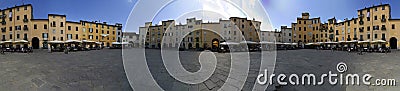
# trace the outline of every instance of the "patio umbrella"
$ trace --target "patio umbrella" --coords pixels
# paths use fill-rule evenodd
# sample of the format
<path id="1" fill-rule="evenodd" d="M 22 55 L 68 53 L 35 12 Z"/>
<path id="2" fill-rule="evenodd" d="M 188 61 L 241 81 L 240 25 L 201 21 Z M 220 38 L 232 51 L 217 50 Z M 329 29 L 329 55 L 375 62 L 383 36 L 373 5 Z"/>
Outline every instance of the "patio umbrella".
<path id="1" fill-rule="evenodd" d="M 308 44 L 304 44 L 307 45 L 314 45 L 316 43 L 306 43 Z"/>
<path id="2" fill-rule="evenodd" d="M 233 42 L 224 42 L 220 43 L 220 45 L 239 45 L 239 43 Z"/>
<path id="3" fill-rule="evenodd" d="M 112 42 L 113 45 L 119 45 L 123 43 L 117 42 Z"/>
<path id="4" fill-rule="evenodd" d="M 30 43 L 28 41 L 24 40 L 17 40 L 19 41 L 14 41 L 14 43 L 24 43 L 22 44 Z"/>
<path id="5" fill-rule="evenodd" d="M 372 41 L 372 43 L 388 43 L 386 41 L 382 40 L 375 40 L 377 41 Z"/>
<path id="6" fill-rule="evenodd" d="M 62 44 L 66 42 L 63 41 L 54 40 L 52 41 L 48 41 L 49 44 Z"/>
<path id="7" fill-rule="evenodd" d="M 325 42 L 325 44 L 338 44 L 338 42 L 334 42 L 330 41 L 331 42 Z"/>
<path id="8" fill-rule="evenodd" d="M 265 41 L 261 41 L 260 44 L 274 44 L 274 42 Z"/>
<path id="9" fill-rule="evenodd" d="M 285 45 L 291 45 L 293 43 L 282 43 Z"/>
<path id="10" fill-rule="evenodd" d="M 103 43 L 101 42 L 95 42 L 95 43 L 100 45 L 101 44 Z"/>
<path id="11" fill-rule="evenodd" d="M 275 42 L 275 44 L 279 45 L 283 45 L 284 43 L 279 42 Z"/>
<path id="12" fill-rule="evenodd" d="M 366 41 L 359 41 L 357 42 L 361 44 L 366 43 L 370 43 L 372 41 L 368 40 L 364 40 Z"/>
<path id="13" fill-rule="evenodd" d="M 257 44 L 257 42 L 249 41 L 241 41 L 240 44 Z"/>
<path id="14" fill-rule="evenodd" d="M 11 40 L 7 40 L 9 41 L 3 41 L 4 45 L 6 43 L 13 43 L 13 41 Z"/>
<path id="15" fill-rule="evenodd" d="M 76 40 L 69 40 L 65 41 L 65 43 L 82 43 L 82 41 Z"/>
<path id="16" fill-rule="evenodd" d="M 84 40 L 81 42 L 88 43 L 97 43 L 94 41 Z"/>

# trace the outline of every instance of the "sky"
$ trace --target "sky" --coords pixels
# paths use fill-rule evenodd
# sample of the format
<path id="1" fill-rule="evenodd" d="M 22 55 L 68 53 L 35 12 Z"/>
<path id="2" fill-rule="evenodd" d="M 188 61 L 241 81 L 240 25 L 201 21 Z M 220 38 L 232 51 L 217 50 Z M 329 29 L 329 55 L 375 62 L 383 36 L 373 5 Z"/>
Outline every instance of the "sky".
<path id="1" fill-rule="evenodd" d="M 15 5 L 28 4 L 32 4 L 34 9 L 34 19 L 46 19 L 48 14 L 63 14 L 67 15 L 67 21 L 77 21 L 82 20 L 107 22 L 110 24 L 121 23 L 125 25 L 124 31 L 134 32 L 138 32 L 138 26 L 144 25 L 145 22 L 151 22 L 153 17 L 155 16 L 153 11 L 158 11 L 164 4 L 169 2 L 169 0 L 141 0 L 151 3 L 151 5 L 144 3 L 144 5 L 137 0 L 2 0 L 0 3 L 0 9 L 4 9 Z M 335 17 L 339 20 L 342 20 L 346 18 L 352 18 L 357 16 L 357 10 L 362 8 L 380 4 L 391 4 L 392 12 L 392 18 L 400 18 L 400 0 L 259 0 L 267 13 L 273 28 L 280 28 L 281 25 L 289 25 L 295 21 L 296 17 L 300 17 L 302 12 L 309 12 L 312 17 L 321 17 L 322 22 L 326 22 L 330 18 Z M 182 4 L 175 9 L 175 11 L 185 10 L 187 6 L 192 6 L 195 4 Z M 136 11 L 132 8 L 138 8 L 140 5 L 146 11 Z M 171 17 L 165 17 L 164 21 L 176 17 L 172 11 Z M 134 26 L 128 22 L 128 21 L 142 24 Z M 244 0 L 247 1 L 258 1 L 256 0 Z M 139 19 L 136 17 L 144 17 Z M 126 24 L 130 24 L 127 27 Z"/>

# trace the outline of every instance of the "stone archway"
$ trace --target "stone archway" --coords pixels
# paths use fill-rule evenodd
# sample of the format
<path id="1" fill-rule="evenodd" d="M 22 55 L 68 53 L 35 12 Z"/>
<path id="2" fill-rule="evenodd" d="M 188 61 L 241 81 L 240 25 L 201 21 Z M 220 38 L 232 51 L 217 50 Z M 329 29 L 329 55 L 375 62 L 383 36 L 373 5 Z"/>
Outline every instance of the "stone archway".
<path id="1" fill-rule="evenodd" d="M 389 42 L 391 50 L 392 49 L 397 49 L 398 44 L 397 46 L 397 40 L 398 42 L 397 38 L 393 37 L 391 38 L 390 38 Z"/>
<path id="2" fill-rule="evenodd" d="M 32 38 L 31 42 L 32 40 L 32 48 L 35 49 L 39 49 L 40 45 L 40 41 L 39 38 L 36 37 Z"/>

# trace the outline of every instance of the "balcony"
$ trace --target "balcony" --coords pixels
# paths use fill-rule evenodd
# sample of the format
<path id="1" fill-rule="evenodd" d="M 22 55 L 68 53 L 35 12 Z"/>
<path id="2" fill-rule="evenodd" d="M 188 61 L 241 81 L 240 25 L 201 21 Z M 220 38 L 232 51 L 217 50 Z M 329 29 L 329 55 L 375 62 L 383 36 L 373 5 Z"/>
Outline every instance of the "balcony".
<path id="1" fill-rule="evenodd" d="M 23 19 L 23 23 L 24 21 L 25 23 L 29 21 L 28 19 Z"/>

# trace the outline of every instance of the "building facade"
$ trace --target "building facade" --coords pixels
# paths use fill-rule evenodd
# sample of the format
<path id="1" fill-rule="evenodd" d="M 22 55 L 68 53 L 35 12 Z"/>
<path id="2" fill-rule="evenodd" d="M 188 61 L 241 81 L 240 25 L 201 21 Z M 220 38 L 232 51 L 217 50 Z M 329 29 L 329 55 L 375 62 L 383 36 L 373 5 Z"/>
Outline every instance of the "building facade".
<path id="1" fill-rule="evenodd" d="M 117 31 L 122 31 L 122 24 L 111 25 L 104 22 L 101 23 L 96 21 L 92 22 L 79 20 L 79 22 L 67 21 L 66 16 L 67 15 L 49 14 L 47 19 L 35 19 L 33 16 L 33 8 L 31 4 L 23 5 L 0 10 L 1 14 L 1 22 L 0 27 L 2 31 L 0 33 L 1 37 L 1 41 L 14 41 L 25 40 L 29 42 L 29 43 L 21 45 L 12 43 L 5 45 L 6 47 L 15 46 L 33 47 L 35 49 L 41 48 L 45 48 L 48 46 L 47 42 L 51 41 L 81 40 L 79 41 L 85 40 L 90 41 L 101 42 L 103 46 L 111 46 L 111 42 L 116 42 L 118 38 Z"/>
<path id="2" fill-rule="evenodd" d="M 134 32 L 122 32 L 122 42 L 127 43 L 129 43 L 129 46 L 135 48 L 139 47 L 139 34 L 138 34 Z"/>
<path id="3" fill-rule="evenodd" d="M 322 23 L 321 22 L 320 17 L 314 18 L 310 18 L 310 14 L 306 12 L 307 13 L 302 13 L 302 16 L 297 18 L 296 23 L 292 23 L 292 28 L 293 34 L 292 39 L 294 43 L 298 43 L 299 45 L 303 45 L 307 43 L 322 42 L 327 42 L 327 36 L 325 36 L 327 33 L 327 31 L 320 27 L 324 24 Z"/>
<path id="4" fill-rule="evenodd" d="M 221 42 L 235 42 L 239 43 L 240 42 L 247 41 L 260 42 L 260 38 L 259 33 L 260 35 L 261 29 L 260 31 L 261 22 L 254 20 L 256 19 L 250 20 L 246 18 L 232 17 L 227 20 L 219 20 L 219 22 L 204 22 L 195 18 L 190 18 L 186 20 L 186 24 L 176 24 L 174 20 L 162 21 L 162 24 L 154 25 L 150 23 L 145 23 L 145 26 L 139 28 L 139 34 L 140 46 L 148 48 L 159 48 L 163 47 L 168 48 L 176 48 L 178 47 L 188 49 L 205 48 L 203 49 L 212 48 L 218 48 Z"/>
<path id="5" fill-rule="evenodd" d="M 400 31 L 395 27 L 399 27 L 400 19 L 392 19 L 391 14 L 391 8 L 389 4 L 382 4 L 377 6 L 367 7 L 356 11 L 358 16 L 359 17 L 350 19 L 345 19 L 341 22 L 336 22 L 338 21 L 334 18 L 328 20 L 329 33 L 331 40 L 338 42 L 345 41 L 374 41 L 381 40 L 386 41 L 388 42 L 386 46 L 393 48 L 391 49 L 396 49 L 400 48 L 399 46 L 400 42 L 398 40 L 399 36 L 400 37 L 399 33 Z"/>

